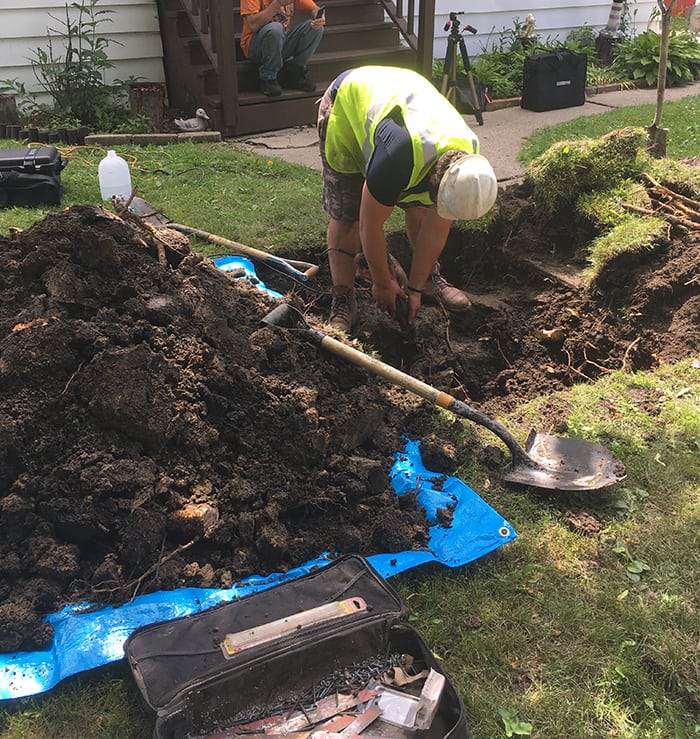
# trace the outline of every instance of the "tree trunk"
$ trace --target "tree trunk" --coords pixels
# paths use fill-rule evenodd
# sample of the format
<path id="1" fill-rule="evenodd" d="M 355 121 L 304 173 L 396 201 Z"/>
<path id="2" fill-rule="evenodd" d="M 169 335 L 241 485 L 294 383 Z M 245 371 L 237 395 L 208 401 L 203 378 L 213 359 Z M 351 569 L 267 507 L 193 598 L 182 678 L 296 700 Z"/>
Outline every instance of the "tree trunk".
<path id="1" fill-rule="evenodd" d="M 145 83 L 132 83 L 129 88 L 129 98 L 132 117 L 141 115 L 147 118 L 152 132 L 161 132 L 163 127 L 165 104 L 165 86 L 161 83 Z"/>
<path id="2" fill-rule="evenodd" d="M 660 128 L 666 84 L 668 51 L 670 32 L 671 16 L 677 0 L 670 0 L 667 8 L 662 0 L 657 0 L 661 15 L 661 31 L 659 61 L 659 68 L 657 80 L 657 97 L 655 117 L 651 126 L 647 129 L 648 137 L 648 149 L 653 157 L 660 158 L 666 156 L 666 149 L 667 129 Z"/>
<path id="3" fill-rule="evenodd" d="M 8 125 L 19 125 L 19 118 L 16 103 L 16 98 L 14 94 L 0 94 L 0 123 L 4 123 Z"/>

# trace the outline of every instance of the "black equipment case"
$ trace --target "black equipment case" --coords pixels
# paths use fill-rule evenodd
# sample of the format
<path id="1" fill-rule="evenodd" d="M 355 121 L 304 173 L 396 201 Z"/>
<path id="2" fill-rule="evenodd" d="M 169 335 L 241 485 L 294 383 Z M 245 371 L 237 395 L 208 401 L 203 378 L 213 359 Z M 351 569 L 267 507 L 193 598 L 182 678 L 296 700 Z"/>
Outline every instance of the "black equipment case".
<path id="1" fill-rule="evenodd" d="M 370 664 L 376 666 L 381 677 L 386 664 L 399 655 L 413 655 L 415 669 L 440 679 L 441 691 L 433 695 L 431 719 L 418 728 L 384 722 L 384 709 L 366 730 L 367 735 L 398 738 L 467 739 L 468 733 L 463 702 L 420 635 L 405 622 L 406 611 L 397 593 L 362 556 L 348 555 L 298 578 L 191 615 L 139 628 L 128 637 L 124 647 L 132 673 L 146 703 L 157 712 L 154 734 L 155 739 L 188 739 L 238 736 L 237 731 L 262 736 L 262 730 L 251 728 L 264 717 L 270 717 L 273 704 L 279 712 L 303 711 L 303 722 L 335 674 L 348 683 L 350 675 L 359 675 L 362 682 Z M 340 615 L 329 615 L 328 610 L 348 602 L 365 604 Z"/>
<path id="2" fill-rule="evenodd" d="M 0 208 L 15 206 L 33 207 L 39 205 L 60 205 L 62 193 L 60 174 L 67 164 L 67 160 L 62 159 L 57 149 L 52 146 L 41 146 L 4 150 L 0 150 Z"/>
<path id="3" fill-rule="evenodd" d="M 539 112 L 583 105 L 585 101 L 585 94 L 587 67 L 587 54 L 562 48 L 554 51 L 528 56 L 524 60 L 521 108 Z"/>

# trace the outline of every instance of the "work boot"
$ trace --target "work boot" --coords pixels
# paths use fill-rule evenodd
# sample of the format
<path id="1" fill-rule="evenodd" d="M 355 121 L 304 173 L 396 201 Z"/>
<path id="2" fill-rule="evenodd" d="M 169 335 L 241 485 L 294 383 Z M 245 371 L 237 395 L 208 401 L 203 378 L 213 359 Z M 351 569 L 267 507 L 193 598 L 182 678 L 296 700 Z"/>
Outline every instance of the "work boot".
<path id="1" fill-rule="evenodd" d="M 445 309 L 451 312 L 463 312 L 470 308 L 471 302 L 467 295 L 461 290 L 450 284 L 441 274 L 438 267 L 429 277 L 427 282 L 422 291 L 423 296 L 431 298 L 442 305 Z"/>
<path id="2" fill-rule="evenodd" d="M 277 80 L 260 79 L 260 89 L 263 94 L 269 97 L 273 97 L 280 96 L 283 90 Z"/>
<path id="3" fill-rule="evenodd" d="M 299 66 L 290 62 L 286 62 L 278 74 L 278 78 L 283 88 L 312 92 L 316 90 L 316 83 L 308 77 L 307 72 Z"/>
<path id="4" fill-rule="evenodd" d="M 350 332 L 357 318 L 357 311 L 354 288 L 338 286 L 333 288 L 332 293 L 332 301 L 329 320 L 328 322 L 331 327 L 346 333 Z"/>

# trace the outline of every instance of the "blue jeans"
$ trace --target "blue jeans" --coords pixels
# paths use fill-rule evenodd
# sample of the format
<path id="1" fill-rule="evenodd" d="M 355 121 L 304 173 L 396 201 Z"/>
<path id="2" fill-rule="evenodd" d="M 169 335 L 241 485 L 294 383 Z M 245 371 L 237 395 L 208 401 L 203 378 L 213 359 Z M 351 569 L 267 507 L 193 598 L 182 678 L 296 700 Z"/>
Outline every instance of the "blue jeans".
<path id="1" fill-rule="evenodd" d="M 293 27 L 286 33 L 283 25 L 278 22 L 271 22 L 262 27 L 252 36 L 248 55 L 248 59 L 258 65 L 258 72 L 261 80 L 274 80 L 286 61 L 290 61 L 306 72 L 310 60 L 320 44 L 324 28 L 315 29 L 311 27 L 311 21 L 307 20 Z"/>

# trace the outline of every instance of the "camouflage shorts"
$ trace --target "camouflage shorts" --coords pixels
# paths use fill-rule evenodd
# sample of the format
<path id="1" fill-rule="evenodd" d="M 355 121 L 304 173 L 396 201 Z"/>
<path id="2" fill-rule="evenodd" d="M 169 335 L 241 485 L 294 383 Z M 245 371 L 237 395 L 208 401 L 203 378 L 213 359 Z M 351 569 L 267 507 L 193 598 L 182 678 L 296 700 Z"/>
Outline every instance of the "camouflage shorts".
<path id="1" fill-rule="evenodd" d="M 333 220 L 348 222 L 359 221 L 360 203 L 364 178 L 361 173 L 352 173 L 348 174 L 340 173 L 331 168 L 325 157 L 325 137 L 327 121 L 332 106 L 331 87 L 329 87 L 320 100 L 317 123 L 322 164 L 323 182 L 323 209 Z"/>

